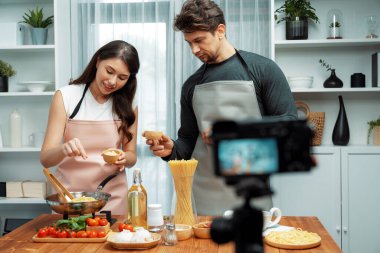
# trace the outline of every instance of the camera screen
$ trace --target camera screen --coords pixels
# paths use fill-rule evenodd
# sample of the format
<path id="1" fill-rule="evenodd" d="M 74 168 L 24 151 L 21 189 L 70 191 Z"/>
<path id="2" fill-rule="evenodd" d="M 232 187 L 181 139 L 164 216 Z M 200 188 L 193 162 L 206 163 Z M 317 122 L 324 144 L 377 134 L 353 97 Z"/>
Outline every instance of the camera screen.
<path id="1" fill-rule="evenodd" d="M 279 165 L 278 142 L 276 138 L 253 138 L 247 139 L 244 138 L 240 139 L 225 139 L 219 141 L 218 156 L 218 160 L 221 175 L 225 176 L 254 175 L 262 175 L 276 173 L 279 169 Z"/>

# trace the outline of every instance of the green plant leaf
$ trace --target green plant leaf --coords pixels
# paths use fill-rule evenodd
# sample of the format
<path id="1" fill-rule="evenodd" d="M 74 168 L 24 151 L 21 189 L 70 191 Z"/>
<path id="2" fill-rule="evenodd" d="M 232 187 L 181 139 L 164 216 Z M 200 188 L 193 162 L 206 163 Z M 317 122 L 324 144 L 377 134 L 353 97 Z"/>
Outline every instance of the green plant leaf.
<path id="1" fill-rule="evenodd" d="M 35 28 L 46 28 L 50 25 L 53 24 L 54 20 L 53 16 L 49 16 L 48 18 L 44 19 L 43 8 L 39 8 L 38 5 L 36 8 L 32 10 L 28 9 L 29 13 L 24 13 L 23 17 L 23 21 L 20 22 L 25 23 Z"/>

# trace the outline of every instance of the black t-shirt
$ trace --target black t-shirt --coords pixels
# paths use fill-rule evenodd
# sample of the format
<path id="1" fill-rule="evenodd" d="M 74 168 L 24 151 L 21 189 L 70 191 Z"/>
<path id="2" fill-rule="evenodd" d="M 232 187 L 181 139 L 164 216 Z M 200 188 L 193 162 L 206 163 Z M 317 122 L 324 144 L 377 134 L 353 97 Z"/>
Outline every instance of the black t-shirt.
<path id="1" fill-rule="evenodd" d="M 178 139 L 176 140 L 172 155 L 164 160 L 175 159 L 190 159 L 199 133 L 197 121 L 193 109 L 192 100 L 195 86 L 199 84 L 225 80 L 242 80 L 246 81 L 253 80 L 260 111 L 263 117 L 267 117 L 283 119 L 297 119 L 297 113 L 293 97 L 286 79 L 283 73 L 276 63 L 269 59 L 254 53 L 239 51 L 240 55 L 246 63 L 251 74 L 248 73 L 238 55 L 235 54 L 223 62 L 215 64 L 202 65 L 194 74 L 187 79 L 182 88 L 181 101 L 181 126 L 178 132 Z"/>

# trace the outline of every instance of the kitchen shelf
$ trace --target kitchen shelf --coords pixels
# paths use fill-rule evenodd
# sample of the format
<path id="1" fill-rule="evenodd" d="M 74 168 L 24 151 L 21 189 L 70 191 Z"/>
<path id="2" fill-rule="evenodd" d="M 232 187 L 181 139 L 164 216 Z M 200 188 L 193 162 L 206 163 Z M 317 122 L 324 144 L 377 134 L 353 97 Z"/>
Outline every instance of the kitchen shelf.
<path id="1" fill-rule="evenodd" d="M 0 197 L 0 204 L 46 204 L 46 200 L 42 198 L 12 198 Z"/>
<path id="2" fill-rule="evenodd" d="M 3 93 L 0 93 L 0 97 L 6 97 L 29 96 L 53 96 L 54 94 L 54 92 L 7 92 Z"/>
<path id="3" fill-rule="evenodd" d="M 319 47 L 335 47 L 333 46 L 340 47 L 345 46 L 349 47 L 360 46 L 380 46 L 380 39 L 330 39 L 332 40 L 326 39 L 322 39 L 318 40 L 279 40 L 275 41 L 275 47 L 278 48 L 301 48 L 314 47 L 312 48 Z"/>
<path id="4" fill-rule="evenodd" d="M 0 148 L 0 153 L 3 152 L 40 152 L 41 150 L 41 148 L 39 147 L 24 147 L 18 148 L 6 147 L 2 147 L 4 148 Z"/>
<path id="5" fill-rule="evenodd" d="M 55 45 L 17 45 L 13 46 L 2 46 L 0 47 L 0 51 L 12 52 L 48 52 L 52 51 L 53 52 L 55 48 Z"/>
<path id="6" fill-rule="evenodd" d="M 354 93 L 352 92 L 359 93 L 367 93 L 380 92 L 380 88 L 378 87 L 369 87 L 367 88 L 305 88 L 291 89 L 292 93 Z"/>

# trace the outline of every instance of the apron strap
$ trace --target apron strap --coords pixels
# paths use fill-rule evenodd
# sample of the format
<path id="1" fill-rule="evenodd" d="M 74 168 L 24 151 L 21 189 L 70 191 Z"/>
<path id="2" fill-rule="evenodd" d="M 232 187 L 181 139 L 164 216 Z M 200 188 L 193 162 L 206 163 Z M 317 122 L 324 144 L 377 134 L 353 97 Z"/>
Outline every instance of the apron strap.
<path id="1" fill-rule="evenodd" d="M 78 112 L 83 101 L 85 95 L 90 85 L 90 83 L 87 83 L 83 92 L 82 96 L 80 100 L 76 106 L 72 114 L 70 115 L 69 119 L 73 119 L 76 115 Z"/>

